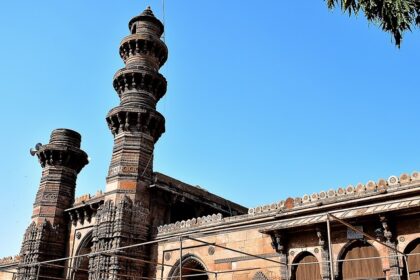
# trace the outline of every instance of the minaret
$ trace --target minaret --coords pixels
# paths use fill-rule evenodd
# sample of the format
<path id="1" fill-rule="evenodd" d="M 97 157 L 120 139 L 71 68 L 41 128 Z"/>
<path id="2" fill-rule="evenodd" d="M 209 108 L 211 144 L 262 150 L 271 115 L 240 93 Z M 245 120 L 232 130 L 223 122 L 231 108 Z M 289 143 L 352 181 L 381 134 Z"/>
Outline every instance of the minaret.
<path id="1" fill-rule="evenodd" d="M 92 252 L 98 252 L 108 249 L 114 249 L 150 240 L 151 214 L 151 199 L 148 187 L 152 184 L 154 145 L 165 130 L 165 119 L 156 109 L 156 103 L 165 95 L 167 85 L 166 80 L 158 71 L 167 59 L 168 51 L 166 46 L 160 38 L 164 30 L 163 24 L 156 18 L 149 6 L 145 11 L 130 20 L 129 27 L 131 34 L 123 39 L 120 45 L 119 52 L 125 64 L 124 68 L 118 70 L 114 76 L 113 85 L 120 99 L 120 104 L 109 112 L 106 118 L 109 127 L 114 137 L 114 144 L 112 157 L 106 182 L 105 203 L 98 208 L 96 216 L 96 222 L 92 234 Z M 142 259 L 146 260 L 150 258 L 150 248 L 142 247 L 137 247 L 127 250 L 118 250 L 111 254 L 105 255 L 98 254 L 89 259 L 89 279 L 111 279 L 115 280 L 130 277 L 140 277 L 148 273 L 146 263 L 140 263 L 132 260 Z"/>
<path id="2" fill-rule="evenodd" d="M 114 76 L 113 85 L 120 99 L 120 105 L 112 109 L 108 114 L 106 118 L 109 127 L 114 137 L 113 154 L 108 173 L 106 191 L 108 195 L 115 194 L 116 199 L 121 194 L 128 194 L 130 198 L 138 200 L 144 188 L 151 182 L 153 170 L 153 157 L 154 145 L 165 130 L 165 119 L 156 109 L 156 103 L 165 95 L 167 86 L 166 79 L 157 71 L 166 62 L 168 53 L 167 47 L 160 38 L 164 31 L 164 26 L 153 14 L 149 6 L 144 12 L 130 20 L 129 27 L 131 34 L 123 39 L 120 45 L 119 52 L 125 64 L 124 68 L 118 70 Z"/>
<path id="3" fill-rule="evenodd" d="M 55 267 L 49 267 L 43 266 L 38 273 L 37 267 L 26 266 L 29 264 L 49 260 L 61 258 L 65 256 L 66 248 L 66 238 L 68 235 L 68 219 L 63 210 L 70 208 L 74 201 L 77 175 L 88 162 L 88 158 L 86 153 L 80 149 L 81 138 L 80 134 L 72 130 L 66 129 L 57 129 L 52 132 L 49 143 L 40 147 L 35 153 L 38 158 L 42 168 L 42 175 L 39 187 L 33 207 L 32 223 L 26 231 L 21 250 L 21 261 L 18 272 L 18 279 L 34 279 L 37 273 L 42 277 L 38 278 L 43 280 L 42 275 L 46 275 L 54 277 L 61 277 L 63 269 Z M 57 266 L 61 263 L 55 263 Z"/>

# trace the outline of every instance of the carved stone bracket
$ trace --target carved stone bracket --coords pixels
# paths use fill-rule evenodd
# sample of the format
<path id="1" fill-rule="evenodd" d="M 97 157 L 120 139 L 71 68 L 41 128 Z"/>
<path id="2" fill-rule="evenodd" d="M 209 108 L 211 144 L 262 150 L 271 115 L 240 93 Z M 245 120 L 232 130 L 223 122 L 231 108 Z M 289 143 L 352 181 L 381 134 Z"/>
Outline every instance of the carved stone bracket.
<path id="1" fill-rule="evenodd" d="M 318 238 L 318 243 L 321 248 L 322 268 L 322 279 L 330 279 L 330 266 L 329 259 L 328 244 L 326 240 L 327 235 L 326 230 L 324 227 L 319 226 L 314 230 L 316 230 L 316 234 Z"/>
<path id="2" fill-rule="evenodd" d="M 165 120 L 163 116 L 156 111 L 141 110 L 135 109 L 131 110 L 121 107 L 117 107 L 110 111 L 106 119 L 109 127 L 114 136 L 123 131 L 135 131 L 145 133 L 152 136 L 155 143 L 165 131 Z"/>
<path id="3" fill-rule="evenodd" d="M 79 222 L 83 225 L 85 221 L 89 222 L 90 223 L 92 219 L 92 218 L 96 216 L 97 210 L 102 203 L 103 205 L 103 200 L 98 200 L 100 201 L 95 201 L 92 203 L 84 204 L 77 207 L 66 210 L 67 211 L 73 226 L 76 226 L 78 222 Z"/>

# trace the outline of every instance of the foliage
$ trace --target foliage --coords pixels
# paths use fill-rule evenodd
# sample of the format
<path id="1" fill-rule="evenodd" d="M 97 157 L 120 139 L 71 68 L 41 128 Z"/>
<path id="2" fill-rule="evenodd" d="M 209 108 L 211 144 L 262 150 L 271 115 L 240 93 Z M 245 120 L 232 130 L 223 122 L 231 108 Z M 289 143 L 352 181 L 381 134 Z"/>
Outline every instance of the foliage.
<path id="1" fill-rule="evenodd" d="M 328 7 L 332 9 L 339 5 L 340 5 L 343 12 L 348 12 L 350 16 L 353 14 L 358 14 L 360 10 L 364 13 L 368 21 L 378 24 L 383 30 L 392 34 L 395 40 L 395 44 L 400 47 L 402 39 L 403 33 L 408 30 L 411 30 L 413 26 L 420 26 L 420 0 L 326 0 Z"/>

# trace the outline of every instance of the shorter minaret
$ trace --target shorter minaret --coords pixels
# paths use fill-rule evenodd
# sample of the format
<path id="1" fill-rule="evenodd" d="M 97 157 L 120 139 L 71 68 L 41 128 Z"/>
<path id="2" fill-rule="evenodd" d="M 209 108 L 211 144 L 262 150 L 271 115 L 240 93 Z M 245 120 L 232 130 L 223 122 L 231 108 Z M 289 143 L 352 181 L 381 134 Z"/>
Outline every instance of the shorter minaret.
<path id="1" fill-rule="evenodd" d="M 38 273 L 38 268 L 30 265 L 31 264 L 43 261 L 61 258 L 65 256 L 66 248 L 65 249 L 68 232 L 68 219 L 64 212 L 66 209 L 70 208 L 74 201 L 77 175 L 88 162 L 88 157 L 86 153 L 80 149 L 81 138 L 80 134 L 72 130 L 66 129 L 57 129 L 52 132 L 49 144 L 41 146 L 35 153 L 38 158 L 42 168 L 42 175 L 39 187 L 33 208 L 32 222 L 26 231 L 21 250 L 21 262 L 18 271 L 18 279 L 35 279 L 36 275 L 39 274 L 39 279 L 44 279 L 41 275 L 47 275 L 50 277 L 61 277 L 63 272 L 63 268 L 42 266 Z M 63 263 L 53 263 L 60 266 Z"/>

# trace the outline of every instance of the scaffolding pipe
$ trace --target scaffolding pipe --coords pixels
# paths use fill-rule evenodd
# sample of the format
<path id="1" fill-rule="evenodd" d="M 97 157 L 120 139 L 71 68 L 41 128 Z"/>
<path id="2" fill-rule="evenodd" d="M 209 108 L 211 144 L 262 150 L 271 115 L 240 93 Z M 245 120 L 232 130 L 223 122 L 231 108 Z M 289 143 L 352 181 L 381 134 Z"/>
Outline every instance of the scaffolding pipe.
<path id="1" fill-rule="evenodd" d="M 182 262 L 183 262 L 182 258 L 183 254 L 182 250 L 183 242 L 182 236 L 180 236 L 179 239 L 180 244 L 179 251 L 180 255 L 179 270 L 179 280 L 182 280 Z"/>
<path id="2" fill-rule="evenodd" d="M 259 256 L 234 249 L 219 245 L 210 243 L 202 240 L 193 238 L 189 236 L 183 236 L 186 238 L 194 241 L 204 243 L 202 244 L 212 245 L 216 247 L 224 249 L 241 254 L 255 258 L 260 259 L 279 264 L 284 265 L 285 263 L 277 261 L 267 258 L 260 256 Z"/>
<path id="3" fill-rule="evenodd" d="M 159 265 L 171 267 L 172 269 L 173 265 L 158 263 L 160 262 L 155 262 L 142 259 L 129 257 L 127 256 L 117 255 L 118 258 L 121 258 L 129 260 L 134 261 L 151 264 L 155 265 Z M 184 269 L 192 271 L 209 273 L 213 273 L 215 272 L 205 270 L 190 268 L 184 268 Z M 110 254 L 104 254 L 102 255 L 109 256 L 113 256 Z"/>
<path id="4" fill-rule="evenodd" d="M 333 280 L 334 280 L 334 267 L 332 249 L 331 231 L 330 224 L 330 218 L 327 214 L 327 226 L 328 244 L 329 255 L 330 271 L 330 279 Z"/>
<path id="5" fill-rule="evenodd" d="M 403 257 L 404 259 L 406 272 L 407 274 L 407 280 L 410 280 L 410 273 L 408 265 L 407 257 L 405 254 Z"/>
<path id="6" fill-rule="evenodd" d="M 68 257 L 50 260 L 47 261 L 37 262 L 23 265 L 26 267 L 37 266 L 41 264 L 44 264 L 58 262 L 62 261 L 71 260 L 76 258 L 83 257 L 98 256 L 104 253 L 110 253 L 121 250 L 132 248 L 149 245 L 173 239 L 173 237 L 166 237 L 168 238 L 163 238 L 145 242 L 130 245 L 116 248 L 103 250 L 98 252 L 84 254 L 71 257 Z M 0 269 L 5 268 L 19 266 L 17 265 L 10 265 L 6 266 L 0 266 Z"/>
<path id="7" fill-rule="evenodd" d="M 165 253 L 167 252 L 163 251 L 162 253 L 162 257 L 161 264 L 162 262 L 161 275 L 161 280 L 163 280 L 163 278 L 165 265 L 164 261 L 165 263 Z"/>
<path id="8" fill-rule="evenodd" d="M 40 269 L 41 266 L 40 263 L 37 267 L 37 271 L 36 280 L 38 280 L 39 279 Z"/>
<path id="9" fill-rule="evenodd" d="M 368 234 L 358 229 L 350 224 L 339 218 L 329 213 L 327 213 L 328 217 L 330 217 L 342 224 L 370 239 L 374 240 L 379 243 L 386 247 L 399 253 L 404 256 L 406 256 L 406 254 L 400 251 L 396 248 L 387 244 Z"/>
<path id="10" fill-rule="evenodd" d="M 183 246 L 183 250 L 190 249 L 198 248 L 208 246 L 210 245 L 205 244 L 201 244 L 201 245 L 185 246 Z M 178 251 L 178 249 L 177 249 L 167 249 L 162 251 L 165 253 L 167 252 Z M 213 245 L 216 243 L 211 243 L 209 244 Z"/>

